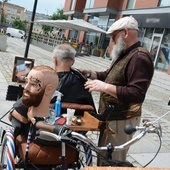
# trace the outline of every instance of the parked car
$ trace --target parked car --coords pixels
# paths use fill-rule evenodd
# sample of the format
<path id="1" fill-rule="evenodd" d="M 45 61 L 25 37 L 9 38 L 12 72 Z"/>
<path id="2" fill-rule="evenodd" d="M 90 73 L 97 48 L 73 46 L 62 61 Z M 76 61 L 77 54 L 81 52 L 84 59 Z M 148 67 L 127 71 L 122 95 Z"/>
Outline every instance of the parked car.
<path id="1" fill-rule="evenodd" d="M 25 35 L 25 31 L 18 29 L 8 27 L 6 31 L 6 35 L 10 37 L 15 37 L 23 39 Z"/>

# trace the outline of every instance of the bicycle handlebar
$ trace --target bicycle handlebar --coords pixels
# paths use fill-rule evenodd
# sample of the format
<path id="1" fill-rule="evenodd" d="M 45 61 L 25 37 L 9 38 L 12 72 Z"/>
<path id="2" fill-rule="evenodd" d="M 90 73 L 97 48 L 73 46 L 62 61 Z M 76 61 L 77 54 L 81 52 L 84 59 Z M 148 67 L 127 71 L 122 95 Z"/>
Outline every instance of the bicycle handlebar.
<path id="1" fill-rule="evenodd" d="M 37 122 L 36 126 L 38 129 L 42 129 L 44 131 L 40 131 L 40 134 L 45 134 L 50 136 L 54 138 L 58 141 L 65 142 L 69 142 L 78 143 L 83 142 L 87 144 L 94 150 L 98 152 L 108 150 L 108 146 L 112 146 L 109 143 L 107 146 L 99 147 L 92 141 L 87 137 L 81 134 L 74 131 L 69 130 L 69 127 L 65 126 L 55 125 L 47 125 L 43 122 Z M 161 127 L 158 123 L 158 126 L 157 126 L 151 122 L 148 122 L 143 125 L 145 126 L 140 127 L 136 126 L 138 127 L 129 126 L 129 125 L 125 127 L 125 133 L 126 131 L 130 134 L 129 132 L 133 133 L 135 131 L 139 130 L 141 131 L 138 135 L 127 142 L 121 145 L 117 146 L 113 146 L 114 151 L 118 151 L 123 150 L 127 148 L 141 139 L 147 133 L 155 133 L 159 135 L 161 135 Z"/>

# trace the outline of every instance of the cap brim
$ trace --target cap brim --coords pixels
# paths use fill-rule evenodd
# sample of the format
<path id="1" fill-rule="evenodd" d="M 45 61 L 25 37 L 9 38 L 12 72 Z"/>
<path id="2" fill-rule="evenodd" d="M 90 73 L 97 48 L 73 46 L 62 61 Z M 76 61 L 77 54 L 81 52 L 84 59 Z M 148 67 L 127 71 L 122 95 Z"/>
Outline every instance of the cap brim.
<path id="1" fill-rule="evenodd" d="M 109 35 L 113 33 L 114 32 L 109 31 L 105 33 L 108 35 Z"/>

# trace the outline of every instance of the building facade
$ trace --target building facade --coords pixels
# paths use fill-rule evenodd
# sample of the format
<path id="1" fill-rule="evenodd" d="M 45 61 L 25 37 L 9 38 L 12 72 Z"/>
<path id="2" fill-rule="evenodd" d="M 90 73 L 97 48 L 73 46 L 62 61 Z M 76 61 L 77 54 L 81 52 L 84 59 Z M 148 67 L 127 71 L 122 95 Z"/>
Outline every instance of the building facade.
<path id="1" fill-rule="evenodd" d="M 155 68 L 164 70 L 168 70 L 167 69 L 170 63 L 170 22 L 168 22 L 170 18 L 170 0 L 65 0 L 64 14 L 69 16 L 69 19 L 83 19 L 107 31 L 108 29 L 114 21 L 122 17 L 131 15 L 138 21 L 139 25 L 139 41 L 141 41 L 142 45 L 146 47 L 150 52 L 152 56 Z M 111 50 L 113 45 L 110 37 L 104 34 L 94 33 L 83 33 L 85 32 L 78 33 L 75 31 L 70 31 L 66 32 L 66 37 L 74 38 L 78 35 L 79 41 L 85 40 L 86 41 L 92 42 L 97 45 L 106 50 L 107 49 Z"/>
<path id="2" fill-rule="evenodd" d="M 2 9 L 0 14 L 0 18 L 3 10 L 5 21 L 4 23 L 3 21 L 3 26 L 1 25 L 1 21 L 0 24 L 2 29 L 6 30 L 6 27 L 12 27 L 12 22 L 17 19 L 22 21 L 25 20 L 27 21 L 26 30 L 28 33 L 28 29 L 29 31 L 32 15 L 32 11 L 25 10 L 25 8 L 14 4 L 0 2 L 0 8 Z M 35 19 L 33 20 L 45 20 L 49 18 L 50 16 L 45 14 L 37 13 L 35 15 Z M 38 33 L 42 32 L 42 25 L 35 23 L 33 27 L 33 32 Z"/>
<path id="3" fill-rule="evenodd" d="M 5 17 L 5 23 L 9 24 L 10 26 L 12 23 L 15 19 L 24 20 L 24 12 L 25 8 L 14 4 L 0 2 L 1 9 L 3 10 Z"/>
<path id="4" fill-rule="evenodd" d="M 27 11 L 25 11 L 24 20 L 26 20 L 28 24 L 27 23 L 27 28 L 25 29 L 29 30 L 31 20 L 32 16 L 32 11 L 25 10 Z M 42 25 L 38 23 L 35 22 L 33 26 L 33 30 L 32 31 L 33 33 L 37 33 L 38 34 L 43 32 L 42 27 Z M 35 16 L 34 21 L 39 20 L 45 20 L 49 19 L 50 16 L 45 14 L 40 13 L 36 13 Z"/>

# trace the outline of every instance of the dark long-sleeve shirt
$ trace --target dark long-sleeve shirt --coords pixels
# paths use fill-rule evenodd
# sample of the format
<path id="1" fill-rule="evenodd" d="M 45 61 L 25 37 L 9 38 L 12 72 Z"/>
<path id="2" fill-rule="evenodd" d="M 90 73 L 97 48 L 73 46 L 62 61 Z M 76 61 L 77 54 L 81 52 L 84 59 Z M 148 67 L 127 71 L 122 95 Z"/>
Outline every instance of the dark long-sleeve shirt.
<path id="1" fill-rule="evenodd" d="M 146 54 L 142 52 L 137 52 L 139 53 L 135 53 L 131 59 L 126 69 L 125 73 L 126 83 L 127 81 L 126 86 L 116 86 L 116 92 L 119 102 L 126 103 L 141 103 L 144 101 L 146 92 L 149 86 L 150 82 L 152 78 L 154 69 L 153 68 L 153 64 L 149 58 L 145 56 Z M 140 47 L 140 42 L 137 42 L 129 48 L 119 57 L 118 61 L 122 59 L 121 58 L 128 54 L 131 50 L 135 48 Z M 104 81 L 107 75 L 108 71 L 107 69 L 106 71 L 102 72 L 97 72 L 97 78 L 100 80 Z"/>

